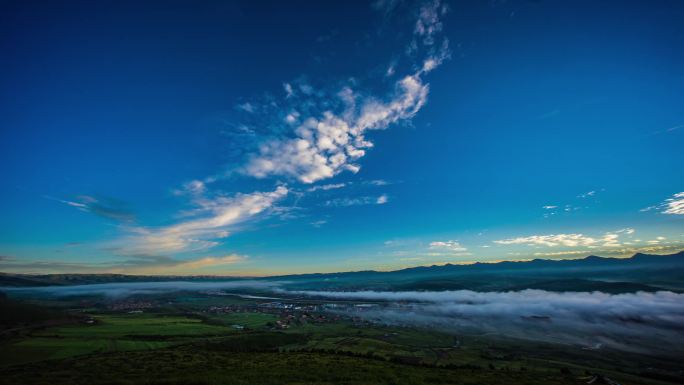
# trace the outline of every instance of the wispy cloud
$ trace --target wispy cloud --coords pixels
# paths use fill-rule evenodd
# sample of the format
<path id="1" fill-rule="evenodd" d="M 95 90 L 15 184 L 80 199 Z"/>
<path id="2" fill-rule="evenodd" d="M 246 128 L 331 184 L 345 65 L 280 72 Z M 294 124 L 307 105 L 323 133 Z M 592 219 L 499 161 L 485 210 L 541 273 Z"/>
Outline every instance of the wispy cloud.
<path id="1" fill-rule="evenodd" d="M 661 213 L 667 214 L 684 215 L 684 192 L 679 192 L 681 193 L 674 194 L 672 198 L 667 199 L 664 203 L 665 209 Z"/>
<path id="2" fill-rule="evenodd" d="M 596 198 L 600 191 L 605 191 L 605 189 L 601 189 L 599 190 L 593 190 L 577 195 L 573 202 L 562 204 L 555 203 L 542 206 L 544 210 L 543 217 L 545 218 L 549 218 L 563 214 L 567 215 L 580 210 L 589 208 L 593 204 L 597 202 Z"/>
<path id="3" fill-rule="evenodd" d="M 454 252 L 460 252 L 467 251 L 467 248 L 461 245 L 458 241 L 454 240 L 449 240 L 447 241 L 434 241 L 429 243 L 429 248 L 433 250 L 446 250 Z"/>
<path id="4" fill-rule="evenodd" d="M 337 198 L 325 201 L 323 204 L 324 206 L 335 207 L 359 206 L 362 205 L 380 205 L 384 204 L 388 202 L 388 196 L 384 194 L 376 197 L 372 196 L 367 196 L 352 198 L 344 197 L 346 198 Z"/>
<path id="5" fill-rule="evenodd" d="M 663 214 L 680 215 L 684 215 L 684 192 L 680 192 L 675 194 L 670 198 L 665 199 L 662 203 L 644 208 L 639 211 L 645 212 L 647 211 L 658 210 Z"/>
<path id="6" fill-rule="evenodd" d="M 88 195 L 79 195 L 72 199 L 59 199 L 51 197 L 46 197 L 49 199 L 55 200 L 82 211 L 91 213 L 101 217 L 121 222 L 132 222 L 135 220 L 135 216 L 126 206 L 123 202 L 109 198 L 96 197 Z"/>
<path id="7" fill-rule="evenodd" d="M 238 194 L 233 197 L 218 196 L 210 198 L 199 196 L 194 199 L 194 203 L 199 207 L 191 213 L 191 218 L 169 226 L 157 228 L 143 227 L 132 227 L 128 228 L 130 235 L 121 240 L 120 253 L 131 255 L 153 255 L 205 250 L 220 244 L 217 240 L 228 237 L 233 226 L 253 217 L 272 207 L 275 202 L 285 197 L 288 193 L 288 189 L 284 186 L 279 186 L 272 192 L 256 192 L 248 194 Z"/>
<path id="8" fill-rule="evenodd" d="M 404 76 L 395 82 L 393 89 L 385 95 L 370 95 L 354 89 L 354 82 L 347 84 L 331 95 L 317 92 L 307 84 L 299 84 L 299 91 L 310 98 L 298 99 L 294 98 L 296 91 L 290 83 L 286 83 L 286 99 L 297 100 L 299 105 L 288 105 L 287 111 L 298 111 L 298 119 L 290 119 L 291 123 L 299 122 L 292 132 L 287 132 L 281 137 L 270 139 L 261 143 L 256 153 L 251 155 L 241 170 L 243 174 L 258 178 L 273 176 L 290 177 L 307 184 L 330 178 L 344 171 L 359 172 L 360 166 L 357 162 L 373 144 L 366 136 L 368 131 L 384 129 L 400 121 L 410 120 L 426 104 L 429 87 L 422 77 L 441 64 L 448 56 L 448 46 L 445 39 L 442 47 L 437 50 L 430 48 L 420 62 L 419 69 Z M 442 29 L 441 17 L 447 10 L 439 1 L 432 1 L 421 7 L 414 31 L 414 35 L 424 47 L 433 46 L 437 33 Z M 314 100 L 322 96 L 325 100 Z M 310 108 L 318 105 L 322 108 Z"/>
<path id="9" fill-rule="evenodd" d="M 676 131 L 680 129 L 684 128 L 684 124 L 682 124 L 678 125 L 672 126 L 668 128 L 655 131 L 645 136 L 653 136 L 663 134 L 665 134 Z"/>
<path id="10" fill-rule="evenodd" d="M 591 251 L 587 250 L 569 250 L 569 251 L 547 252 L 535 252 L 534 255 L 537 256 L 545 256 L 549 257 L 558 256 L 579 255 L 588 255 L 592 253 Z"/>
<path id="11" fill-rule="evenodd" d="M 391 184 L 391 183 L 385 180 L 381 179 L 375 179 L 377 180 L 373 180 L 365 181 L 364 184 L 367 184 L 377 186 L 385 186 Z"/>
<path id="12" fill-rule="evenodd" d="M 306 190 L 309 192 L 321 191 L 325 191 L 343 188 L 347 185 L 344 183 L 334 183 L 336 184 L 331 184 L 319 185 L 311 187 Z"/>
<path id="13" fill-rule="evenodd" d="M 127 224 L 121 227 L 125 233 L 109 246 L 119 255 L 156 258 L 160 256 L 203 251 L 217 246 L 236 229 L 236 225 L 266 213 L 290 212 L 276 206 L 276 202 L 289 195 L 303 192 L 280 185 L 272 191 L 227 195 L 217 189 L 215 182 L 239 174 L 257 178 L 288 178 L 307 184 L 329 179 L 344 171 L 358 172 L 361 167 L 358 162 L 373 145 L 367 136 L 370 131 L 385 129 L 395 124 L 411 120 L 427 101 L 429 86 L 424 78 L 449 57 L 448 41 L 444 38 L 438 45 L 438 34 L 443 28 L 441 18 L 448 9 L 437 0 L 424 3 L 420 8 L 412 33 L 411 69 L 396 70 L 402 74 L 387 89 L 378 91 L 377 84 L 364 85 L 358 80 L 325 79 L 321 88 L 305 76 L 282 84 L 284 95 L 267 97 L 263 102 L 241 100 L 234 108 L 243 113 L 245 121 L 234 125 L 235 132 L 250 144 L 240 147 L 243 161 L 227 172 L 188 182 L 173 192 L 179 196 L 187 197 L 194 208 L 181 212 L 176 223 L 159 227 Z M 92 197 L 61 201 L 82 210 L 128 222 L 133 217 L 119 212 Z M 387 194 L 349 198 L 326 200 L 325 206 L 383 205 L 390 201 Z M 345 182 L 310 187 L 306 192 L 324 191 L 342 188 Z M 388 84 L 384 77 L 377 79 L 379 84 Z M 385 181 L 377 180 L 371 184 L 384 185 Z"/>
<path id="14" fill-rule="evenodd" d="M 389 200 L 388 196 L 385 194 L 384 194 L 380 196 L 376 199 L 376 204 L 380 204 L 379 205 L 387 203 Z"/>
<path id="15" fill-rule="evenodd" d="M 607 232 L 599 237 L 591 237 L 579 233 L 561 234 L 537 235 L 497 240 L 493 243 L 504 245 L 521 245 L 536 246 L 557 247 L 561 246 L 570 247 L 585 246 L 594 247 L 598 246 L 607 247 L 620 247 L 619 238 L 621 234 L 625 234 L 630 235 L 634 233 L 634 229 L 628 228 L 611 232 Z"/>
<path id="16" fill-rule="evenodd" d="M 319 220 L 309 223 L 314 227 L 319 228 L 326 224 L 329 221 L 325 220 Z"/>
<path id="17" fill-rule="evenodd" d="M 420 9 L 418 20 L 416 22 L 414 32 L 417 38 L 422 38 L 424 45 L 431 45 L 435 44 L 435 35 L 442 30 L 443 26 L 440 18 L 448 11 L 448 7 L 440 2 L 439 0 L 434 0 L 423 5 Z"/>
<path id="18" fill-rule="evenodd" d="M 251 103 L 247 102 L 239 104 L 235 107 L 246 112 L 251 113 L 255 112 L 255 108 Z"/>
<path id="19" fill-rule="evenodd" d="M 332 177 L 345 170 L 356 173 L 361 167 L 353 162 L 364 156 L 367 149 L 373 144 L 364 137 L 366 130 L 387 128 L 392 123 L 413 117 L 426 101 L 428 88 L 421 80 L 419 74 L 412 74 L 399 81 L 393 96 L 385 103 L 372 98 L 363 98 L 353 92 L 349 87 L 341 90 L 340 97 L 346 99 L 347 107 L 340 116 L 330 111 L 323 112 L 321 116 L 308 118 L 294 130 L 296 138 L 288 139 L 275 139 L 262 144 L 257 155 L 252 156 L 243 170 L 245 174 L 258 178 L 276 175 L 293 177 L 303 183 L 311 183 Z M 357 99 L 362 99 L 360 107 L 356 107 Z"/>
<path id="20" fill-rule="evenodd" d="M 107 273 L 168 275 L 173 274 L 215 274 L 219 275 L 230 273 L 230 266 L 241 264 L 248 260 L 245 256 L 233 254 L 218 256 L 210 256 L 187 259 L 179 259 L 166 256 L 138 256 L 127 259 L 101 262 L 73 262 L 40 260 L 10 259 L 4 260 L 0 258 L 0 270 L 10 272 L 15 271 L 25 273 L 45 274 L 50 273 Z"/>

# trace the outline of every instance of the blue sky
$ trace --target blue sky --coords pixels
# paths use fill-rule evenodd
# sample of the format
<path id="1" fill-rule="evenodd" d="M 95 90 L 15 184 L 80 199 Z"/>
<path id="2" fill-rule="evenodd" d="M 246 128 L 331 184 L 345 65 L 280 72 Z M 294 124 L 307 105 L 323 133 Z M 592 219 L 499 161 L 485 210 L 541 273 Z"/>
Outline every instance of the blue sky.
<path id="1" fill-rule="evenodd" d="M 539 1 L 459 2 L 382 0 L 368 3 L 326 2 L 170 2 L 162 6 L 132 2 L 5 2 L 2 6 L 0 42 L 3 54 L 0 154 L 0 270 L 8 272 L 117 272 L 139 274 L 203 274 L 242 275 L 396 268 L 419 265 L 542 258 L 578 258 L 588 255 L 627 256 L 639 251 L 663 254 L 684 249 L 684 104 L 684 22 L 684 4 L 676 1 L 584 2 Z"/>

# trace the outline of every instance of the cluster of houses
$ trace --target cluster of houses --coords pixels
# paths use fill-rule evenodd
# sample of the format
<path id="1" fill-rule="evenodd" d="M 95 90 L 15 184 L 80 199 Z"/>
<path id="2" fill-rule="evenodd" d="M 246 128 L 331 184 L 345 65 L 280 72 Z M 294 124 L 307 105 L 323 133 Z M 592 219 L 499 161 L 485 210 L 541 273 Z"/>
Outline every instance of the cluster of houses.
<path id="1" fill-rule="evenodd" d="M 155 306 L 154 302 L 135 300 L 127 300 L 123 301 L 119 301 L 109 304 L 108 309 L 116 311 L 141 312 L 143 310 L 151 308 Z"/>
<path id="2" fill-rule="evenodd" d="M 368 326 L 372 324 L 361 317 L 347 314 L 349 310 L 358 312 L 368 310 L 376 306 L 372 304 L 316 304 L 286 303 L 278 301 L 272 301 L 255 304 L 230 304 L 223 306 L 212 306 L 204 310 L 208 313 L 215 314 L 248 313 L 256 313 L 271 314 L 279 317 L 273 323 L 271 327 L 277 330 L 287 329 L 294 326 L 309 324 L 317 324 L 338 322 L 344 319 L 351 320 L 356 326 Z M 242 325 L 232 325 L 237 329 L 243 329 Z"/>

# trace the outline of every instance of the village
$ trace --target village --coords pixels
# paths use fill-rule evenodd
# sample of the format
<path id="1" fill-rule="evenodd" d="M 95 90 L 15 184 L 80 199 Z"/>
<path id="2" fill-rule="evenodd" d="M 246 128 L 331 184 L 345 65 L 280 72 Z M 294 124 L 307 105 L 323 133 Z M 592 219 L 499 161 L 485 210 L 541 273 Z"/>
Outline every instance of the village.
<path id="1" fill-rule="evenodd" d="M 268 314 L 276 316 L 277 320 L 267 326 L 275 330 L 281 330 L 308 324 L 320 324 L 340 322 L 344 320 L 350 321 L 356 326 L 360 327 L 373 325 L 371 321 L 349 313 L 364 311 L 376 306 L 375 304 L 316 304 L 286 303 L 277 301 L 243 305 L 230 304 L 223 306 L 211 306 L 202 312 L 213 314 L 254 313 Z M 237 329 L 244 329 L 244 325 L 232 325 Z"/>

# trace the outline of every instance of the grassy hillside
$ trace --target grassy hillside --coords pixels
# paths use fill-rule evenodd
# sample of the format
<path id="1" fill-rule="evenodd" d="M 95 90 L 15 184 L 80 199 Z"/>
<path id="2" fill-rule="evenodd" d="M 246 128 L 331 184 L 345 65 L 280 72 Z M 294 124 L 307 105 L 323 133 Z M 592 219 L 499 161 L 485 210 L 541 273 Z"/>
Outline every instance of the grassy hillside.
<path id="1" fill-rule="evenodd" d="M 364 358 L 320 353 L 282 353 L 272 352 L 256 353 L 208 352 L 191 349 L 178 348 L 149 351 L 107 354 L 15 367 L 1 372 L 0 384 L 10 384 L 25 383 L 55 385 L 62 384 L 91 384 L 95 383 L 126 384 L 143 382 L 149 384 L 220 384 L 271 385 L 294 384 L 412 384 L 482 384 L 499 385 L 521 384 L 558 385 L 583 383 L 576 375 L 562 373 L 558 370 L 543 372 L 494 370 L 472 367 L 455 369 L 420 367 Z"/>

